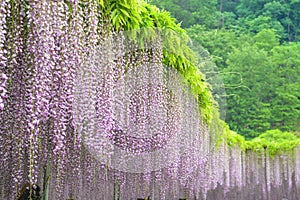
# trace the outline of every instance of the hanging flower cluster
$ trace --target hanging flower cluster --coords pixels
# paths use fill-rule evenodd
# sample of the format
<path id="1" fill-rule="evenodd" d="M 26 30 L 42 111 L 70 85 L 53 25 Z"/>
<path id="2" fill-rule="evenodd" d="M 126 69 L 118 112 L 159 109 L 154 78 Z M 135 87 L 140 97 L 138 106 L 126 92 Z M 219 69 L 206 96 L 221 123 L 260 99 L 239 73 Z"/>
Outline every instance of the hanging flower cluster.
<path id="1" fill-rule="evenodd" d="M 2 111 L 4 107 L 4 103 L 6 96 L 7 91 L 6 88 L 7 76 L 4 72 L 4 70 L 6 66 L 6 60 L 7 62 L 6 55 L 6 51 L 4 48 L 5 38 L 7 33 L 6 20 L 6 16 L 8 16 L 10 11 L 8 2 L 10 1 L 6 0 L 0 3 L 0 71 L 1 75 L 0 88 L 0 112 Z"/>
<path id="2" fill-rule="evenodd" d="M 0 96 L 1 94 L 0 99 L 0 110 L 3 110 L 4 106 L 4 101 L 7 96 L 6 95 L 7 92 L 6 87 L 7 78 L 6 74 L 2 73 L 1 79 L 0 92 L 1 93 Z"/>
<path id="3" fill-rule="evenodd" d="M 57 1 L 35 0 L 26 1 L 18 0 L 5 0 L 0 2 L 0 171 L 0 199 L 17 199 L 28 193 L 31 197 L 40 196 L 51 199 L 133 199 L 150 197 L 152 199 L 178 199 L 182 198 L 199 199 L 270 199 L 287 198 L 296 199 L 300 188 L 300 153 L 298 148 L 293 159 L 284 154 L 269 157 L 268 150 L 242 152 L 238 146 L 230 148 L 224 141 L 216 145 L 218 132 L 222 132 L 222 127 L 207 126 L 199 112 L 198 103 L 187 85 L 183 82 L 180 73 L 162 64 L 163 51 L 160 30 L 150 31 L 158 34 L 150 40 L 143 41 L 143 45 L 130 37 L 131 33 L 110 31 L 110 25 L 99 11 L 98 0 L 87 1 L 75 0 Z"/>

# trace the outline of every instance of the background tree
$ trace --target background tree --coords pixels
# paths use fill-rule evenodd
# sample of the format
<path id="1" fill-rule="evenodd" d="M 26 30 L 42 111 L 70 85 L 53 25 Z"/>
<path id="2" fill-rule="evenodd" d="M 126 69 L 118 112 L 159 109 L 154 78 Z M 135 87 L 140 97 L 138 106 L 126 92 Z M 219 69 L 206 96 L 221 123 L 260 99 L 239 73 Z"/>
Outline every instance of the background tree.
<path id="1" fill-rule="evenodd" d="M 174 17 L 181 23 L 182 27 L 186 28 L 189 27 L 194 24 L 201 24 L 211 28 L 216 26 L 216 19 L 215 21 L 216 10 L 217 0 L 206 1 L 204 0 L 163 0 L 165 1 L 157 0 L 151 0 L 150 2 L 155 5 L 162 9 L 164 9 L 170 12 L 171 12 L 172 16 Z"/>
<path id="2" fill-rule="evenodd" d="M 299 122 L 300 76 L 299 41 L 300 0 L 275 0 L 219 0 L 215 2 L 167 0 L 158 1 L 154 0 L 152 2 L 158 4 L 178 17 L 178 22 L 182 21 L 182 26 L 187 27 L 187 31 L 192 40 L 205 49 L 199 53 L 206 51 L 208 55 L 203 62 L 210 58 L 209 62 L 214 62 L 223 76 L 227 97 L 227 116 L 226 121 L 232 129 L 245 136 L 249 139 L 269 129 L 279 129 L 283 131 L 300 131 Z M 216 7 L 209 13 L 204 11 L 214 5 Z M 207 70 L 202 66 L 198 67 L 203 71 Z M 217 87 L 214 81 L 213 86 Z M 213 78 L 208 75 L 208 79 Z"/>
<path id="3" fill-rule="evenodd" d="M 270 129 L 270 121 L 271 113 L 269 109 L 270 104 L 265 100 L 272 97 L 272 77 L 269 75 L 272 70 L 272 61 L 267 57 L 267 52 L 259 48 L 248 43 L 244 47 L 235 49 L 229 56 L 227 62 L 227 67 L 222 71 L 225 72 L 224 80 L 228 96 L 227 99 L 227 116 L 226 120 L 231 128 L 236 131 L 243 134 L 247 138 L 255 137 L 259 133 L 263 132 Z"/>
<path id="4" fill-rule="evenodd" d="M 279 128 L 283 130 L 290 130 L 294 131 L 299 130 L 300 114 L 300 43 L 295 43 L 276 47 L 272 50 L 272 56 L 271 58 L 276 66 L 276 75 L 277 87 L 275 88 L 275 92 L 276 96 L 271 100 L 272 106 L 271 110 L 272 114 L 272 126 L 275 128 Z"/>

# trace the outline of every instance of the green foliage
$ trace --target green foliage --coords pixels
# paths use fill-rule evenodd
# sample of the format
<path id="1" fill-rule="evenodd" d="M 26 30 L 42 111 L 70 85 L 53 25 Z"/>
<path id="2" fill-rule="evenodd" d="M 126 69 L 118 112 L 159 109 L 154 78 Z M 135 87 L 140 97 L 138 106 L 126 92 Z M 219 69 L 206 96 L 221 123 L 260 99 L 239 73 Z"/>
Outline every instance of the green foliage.
<path id="1" fill-rule="evenodd" d="M 267 131 L 256 138 L 249 142 L 247 142 L 247 149 L 258 151 L 256 150 L 261 149 L 267 149 L 270 155 L 273 156 L 279 153 L 289 153 L 293 154 L 295 149 L 295 148 L 300 146 L 300 139 L 296 137 L 294 133 L 288 132 L 281 132 L 281 131 L 277 129 L 278 130 L 271 130 Z"/>
<path id="2" fill-rule="evenodd" d="M 227 116 L 226 121 L 229 127 L 221 121 L 216 119 L 216 115 L 212 113 L 212 122 L 211 129 L 221 131 L 224 135 L 217 140 L 226 141 L 229 146 L 239 145 L 244 150 L 248 149 L 260 152 L 266 148 L 271 155 L 280 152 L 292 152 L 295 147 L 300 145 L 299 140 L 289 133 L 280 131 L 291 131 L 300 132 L 300 57 L 300 45 L 294 41 L 299 40 L 300 29 L 298 25 L 300 18 L 299 9 L 292 9 L 300 6 L 300 0 L 279 1 L 261 0 L 252 1 L 244 0 L 237 1 L 233 0 L 213 2 L 169 0 L 151 1 L 160 7 L 170 11 L 181 22 L 184 27 L 188 27 L 187 32 L 191 38 L 204 48 L 197 56 L 204 59 L 211 59 L 220 68 L 223 75 L 227 94 Z M 165 45 L 169 51 L 164 51 L 164 63 L 179 70 L 198 94 L 207 101 L 211 98 L 204 91 L 208 87 L 204 84 L 196 85 L 202 82 L 203 77 L 194 75 L 198 70 L 189 61 L 194 59 L 193 52 L 188 51 L 188 55 L 183 53 L 188 49 L 177 50 L 181 43 L 171 42 Z M 216 7 L 209 13 L 204 11 L 211 5 Z M 244 135 L 248 141 L 228 128 Z M 281 129 L 273 131 L 266 131 L 270 129 Z M 189 40 L 183 39 L 186 44 Z M 201 55 L 204 51 L 205 56 Z M 200 20 L 205 18 L 209 20 Z M 201 66 L 197 66 L 202 70 Z"/>
<path id="3" fill-rule="evenodd" d="M 256 34 L 264 29 L 274 29 L 283 41 L 298 41 L 299 37 L 300 29 L 298 24 L 300 19 L 300 14 L 299 9 L 294 9 L 300 7 L 300 2 L 297 0 L 280 0 L 272 1 L 268 0 L 252 1 L 245 0 L 237 1 L 236 0 L 220 1 L 212 0 L 214 1 L 184 0 L 151 0 L 150 2 L 155 5 L 172 13 L 172 16 L 176 18 L 181 23 L 183 28 L 191 27 L 192 25 L 201 24 L 211 29 L 216 27 L 230 29 L 240 34 L 243 33 L 252 33 Z"/>
<path id="4" fill-rule="evenodd" d="M 298 139 L 296 135 L 290 132 L 283 132 L 277 129 L 273 130 L 269 130 L 263 133 L 256 138 L 257 139 L 264 139 L 268 141 L 280 142 L 283 141 L 293 141 Z"/>
<path id="5" fill-rule="evenodd" d="M 276 31 L 272 29 L 264 29 L 254 36 L 255 43 L 254 45 L 258 47 L 260 49 L 262 49 L 268 52 L 270 52 L 274 47 L 279 46 L 280 42 L 280 39 L 278 34 L 276 34 Z"/>
<path id="6" fill-rule="evenodd" d="M 226 140 L 226 144 L 230 147 L 238 147 L 243 151 L 244 151 L 250 150 L 256 152 L 261 153 L 261 151 L 268 151 L 269 155 L 273 156 L 277 154 L 284 153 L 294 154 L 296 148 L 300 146 L 300 139 L 296 137 L 294 133 L 288 132 L 282 132 L 279 130 L 271 130 L 267 131 L 259 136 L 250 141 L 246 141 L 242 136 L 226 128 L 224 132 L 224 136 Z"/>
<path id="7" fill-rule="evenodd" d="M 223 75 L 227 96 L 227 106 L 226 121 L 233 130 L 245 136 L 247 140 L 252 138 L 269 129 L 280 129 L 286 131 L 294 131 L 299 130 L 299 108 L 300 68 L 299 58 L 300 52 L 298 43 L 290 43 L 286 45 L 280 45 L 279 36 L 274 29 L 264 29 L 253 36 L 248 34 L 238 34 L 234 32 L 226 30 L 208 30 L 199 25 L 195 25 L 187 30 L 192 39 L 207 49 L 210 53 L 213 60 L 217 65 Z"/>
<path id="8" fill-rule="evenodd" d="M 266 0 L 254 1 L 242 0 L 238 2 L 232 0 L 230 1 L 225 1 L 222 12 L 223 13 L 229 12 L 236 16 L 236 21 L 232 21 L 231 23 L 223 23 L 226 28 L 233 28 L 232 25 L 235 25 L 236 30 L 239 30 L 248 33 L 256 33 L 264 29 L 272 29 L 276 30 L 276 33 L 279 34 L 282 39 L 286 41 L 299 41 L 299 33 L 300 29 L 298 23 L 300 18 L 300 14 L 299 9 L 294 9 L 300 6 L 300 2 L 297 0 L 296 1 L 290 0 L 278 0 L 274 1 Z"/>
<path id="9" fill-rule="evenodd" d="M 273 82 L 277 85 L 274 89 L 276 95 L 271 100 L 272 124 L 273 128 L 278 128 L 285 131 L 294 131 L 299 130 L 300 114 L 300 54 L 300 43 L 294 43 L 292 44 L 275 47 L 272 50 L 272 56 L 271 58 L 276 67 L 276 78 Z"/>
<path id="10" fill-rule="evenodd" d="M 235 132 L 228 129 L 227 131 L 226 129 L 225 135 L 226 141 L 228 146 L 230 147 L 234 147 L 239 146 L 239 147 L 241 150 L 245 150 L 246 148 L 246 142 L 243 136 L 240 135 Z"/>
<path id="11" fill-rule="evenodd" d="M 157 0 L 151 0 L 150 2 L 155 5 L 162 9 L 166 10 L 172 13 L 172 16 L 176 18 L 182 25 L 183 28 L 189 27 L 194 24 L 202 24 L 207 26 L 208 27 L 215 27 L 216 23 L 216 16 L 215 16 L 217 1 L 215 0 L 208 1 L 190 0 L 163 0 L 165 1 Z"/>
<path id="12" fill-rule="evenodd" d="M 268 59 L 265 51 L 249 44 L 245 44 L 245 46 L 234 50 L 229 56 L 227 62 L 227 67 L 223 71 L 226 75 L 224 79 L 227 94 L 234 94 L 227 97 L 227 120 L 231 128 L 236 131 L 243 134 L 248 139 L 255 137 L 257 133 L 264 132 L 270 128 L 270 124 L 269 120 L 271 116 L 269 109 L 269 102 L 264 100 L 267 99 L 272 95 L 272 90 L 270 86 L 272 79 L 269 75 L 272 70 L 272 63 Z"/>
<path id="13" fill-rule="evenodd" d="M 140 13 L 140 6 L 136 1 L 132 0 L 112 0 L 110 3 L 111 19 L 112 23 L 116 30 L 120 30 L 120 27 L 124 28 L 124 30 L 128 30 L 137 29 L 141 26 L 138 25 L 141 23 L 142 19 Z"/>

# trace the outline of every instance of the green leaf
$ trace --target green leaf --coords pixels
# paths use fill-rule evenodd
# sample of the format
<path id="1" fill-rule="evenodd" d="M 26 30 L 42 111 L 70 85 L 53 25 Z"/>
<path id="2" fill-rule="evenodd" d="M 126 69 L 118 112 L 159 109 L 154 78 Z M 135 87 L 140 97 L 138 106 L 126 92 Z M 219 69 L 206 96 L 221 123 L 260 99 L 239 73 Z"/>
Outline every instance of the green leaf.
<path id="1" fill-rule="evenodd" d="M 129 18 L 130 18 L 130 17 L 129 13 L 125 10 L 123 9 L 119 9 L 119 11 Z"/>

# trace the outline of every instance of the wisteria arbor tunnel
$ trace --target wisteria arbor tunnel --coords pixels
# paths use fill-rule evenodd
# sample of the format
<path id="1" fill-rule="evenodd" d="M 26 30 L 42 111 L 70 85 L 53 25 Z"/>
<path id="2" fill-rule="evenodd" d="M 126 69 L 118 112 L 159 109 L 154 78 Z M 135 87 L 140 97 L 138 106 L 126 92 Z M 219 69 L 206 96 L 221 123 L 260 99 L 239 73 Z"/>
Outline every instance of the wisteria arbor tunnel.
<path id="1" fill-rule="evenodd" d="M 140 25 L 139 30 L 129 31 L 123 23 L 118 24 L 116 17 L 111 20 L 109 17 L 119 12 L 118 6 L 112 6 L 115 1 L 110 1 L 110 8 L 102 1 L 67 0 L 63 1 L 37 0 L 0 0 L 0 93 L 0 199 L 7 200 L 36 199 L 111 200 L 162 199 L 173 200 L 177 199 L 244 200 L 295 200 L 300 199 L 300 149 L 295 147 L 292 152 L 270 152 L 268 147 L 245 150 L 238 142 L 230 145 L 223 132 L 230 131 L 227 126 L 215 113 L 210 121 L 206 111 L 212 109 L 201 97 L 206 95 L 208 88 L 192 83 L 190 77 L 203 78 L 199 71 L 189 67 L 179 54 L 180 49 L 172 47 L 174 41 L 170 41 L 178 32 L 176 28 L 156 24 L 155 19 L 151 13 L 160 11 L 145 3 L 140 2 L 141 13 L 147 14 L 152 25 Z M 174 42 L 181 45 L 179 40 Z"/>

